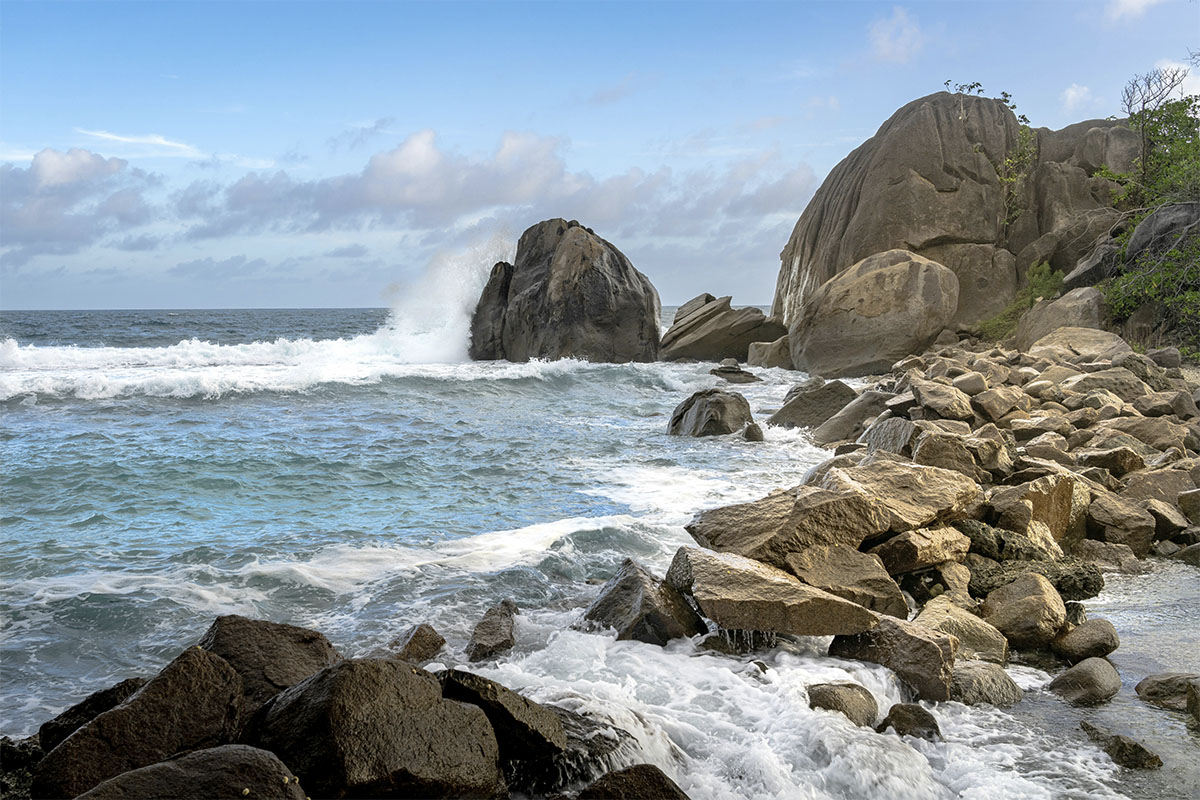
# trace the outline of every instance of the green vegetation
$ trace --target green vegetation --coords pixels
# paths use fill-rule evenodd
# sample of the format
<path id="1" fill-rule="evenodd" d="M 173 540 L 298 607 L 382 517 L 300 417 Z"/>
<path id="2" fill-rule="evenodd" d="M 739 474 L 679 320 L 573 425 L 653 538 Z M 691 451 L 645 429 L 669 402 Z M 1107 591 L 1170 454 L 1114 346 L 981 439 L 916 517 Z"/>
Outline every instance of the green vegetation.
<path id="1" fill-rule="evenodd" d="M 1107 283 L 1105 290 L 1111 312 L 1116 319 L 1124 320 L 1145 304 L 1152 304 L 1160 329 L 1171 332 L 1172 343 L 1195 359 L 1200 353 L 1200 232 L 1183 238 L 1177 245 L 1163 252 L 1144 251 L 1131 263 L 1127 264 L 1124 272 Z M 1160 342 L 1143 342 L 1156 346 Z"/>
<path id="2" fill-rule="evenodd" d="M 978 324 L 980 336 L 989 340 L 998 341 L 1011 337 L 1015 332 L 1020 317 L 1037 303 L 1039 299 L 1054 297 L 1061 289 L 1064 276 L 1061 271 L 1052 271 L 1048 263 L 1043 262 L 1030 267 L 1026 275 L 1026 285 L 1018 291 L 1014 300 L 1000 313 Z"/>

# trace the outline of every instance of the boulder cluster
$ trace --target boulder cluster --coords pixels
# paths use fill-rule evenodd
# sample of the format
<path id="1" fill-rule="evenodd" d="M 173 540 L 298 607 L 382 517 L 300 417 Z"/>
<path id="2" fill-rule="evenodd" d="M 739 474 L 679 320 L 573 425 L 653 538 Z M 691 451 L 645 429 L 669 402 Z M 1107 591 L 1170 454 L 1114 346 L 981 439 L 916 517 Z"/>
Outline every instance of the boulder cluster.
<path id="1" fill-rule="evenodd" d="M 0 787 L 7 798 L 271 798 L 275 799 L 404 797 L 497 798 L 513 792 L 533 796 L 686 798 L 670 778 L 650 764 L 633 764 L 632 736 L 604 722 L 563 708 L 538 704 L 492 680 L 458 668 L 429 671 L 420 667 L 439 653 L 445 641 L 428 625 L 417 626 L 392 642 L 392 652 L 376 658 L 343 658 L 321 632 L 237 616 L 223 616 L 198 640 L 149 680 L 130 679 L 92 695 L 42 725 L 37 734 L 23 740 L 0 739 Z M 476 628 L 467 655 L 472 662 L 492 658 L 511 647 L 515 605 L 507 601 L 491 608 Z"/>
<path id="2" fill-rule="evenodd" d="M 1147 556 L 1175 558 L 1200 567 L 1200 388 L 1185 380 L 1174 348 L 1138 355 L 1120 336 L 1093 328 L 1056 327 L 1022 352 L 964 338 L 900 360 L 867 389 L 814 377 L 792 389 L 767 425 L 808 428 L 813 441 L 834 451 L 799 483 L 752 502 L 701 511 L 686 528 L 700 546 L 680 548 L 661 585 L 635 564 L 646 594 L 674 591 L 703 618 L 743 640 L 784 635 L 832 635 L 829 656 L 875 662 L 891 669 L 920 700 L 1011 706 L 1024 694 L 1002 668 L 1013 652 L 1062 667 L 1044 689 L 1075 705 L 1105 703 L 1121 690 L 1120 675 L 1106 657 L 1119 647 L 1119 633 L 1108 620 L 1088 617 L 1081 602 L 1101 592 L 1106 571 L 1139 572 Z M 861 725 L 875 725 L 880 711 L 864 686 L 825 684 L 809 688 L 812 706 L 839 711 Z M 1200 675 L 1170 674 L 1144 680 L 1137 692 L 1147 701 L 1196 715 Z M 755 423 L 735 392 L 711 389 L 685 400 L 690 409 L 708 408 L 709 419 L 726 419 L 722 433 L 742 433 Z M 1151 767 L 1162 764 L 1138 743 L 1092 725 L 1086 733 L 1126 766 Z M 879 728 L 912 726 L 919 736 L 936 736 L 936 727 L 894 708 Z M 717 414 L 717 401 L 744 413 Z"/>

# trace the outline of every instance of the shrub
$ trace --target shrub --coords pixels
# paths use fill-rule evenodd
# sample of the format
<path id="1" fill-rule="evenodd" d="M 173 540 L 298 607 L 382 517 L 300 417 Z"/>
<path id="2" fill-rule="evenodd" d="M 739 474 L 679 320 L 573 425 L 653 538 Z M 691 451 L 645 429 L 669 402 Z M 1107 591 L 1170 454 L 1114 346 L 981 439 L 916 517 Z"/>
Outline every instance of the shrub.
<path id="1" fill-rule="evenodd" d="M 1026 285 L 1017 292 L 1013 301 L 1000 313 L 980 323 L 978 327 L 982 337 L 989 340 L 996 341 L 1008 338 L 1015 333 L 1020 317 L 1040 299 L 1053 297 L 1061 290 L 1064 276 L 1061 271 L 1052 271 L 1049 263 L 1043 262 L 1030 267 L 1026 275 Z"/>
<path id="2" fill-rule="evenodd" d="M 1169 334 L 1182 350 L 1194 354 L 1200 349 L 1200 234 L 1192 234 L 1168 250 L 1155 252 L 1146 251 L 1127 264 L 1124 272 L 1104 285 L 1107 303 L 1115 320 L 1125 320 L 1144 304 L 1154 303 L 1163 315 L 1158 326 L 1158 333 Z"/>

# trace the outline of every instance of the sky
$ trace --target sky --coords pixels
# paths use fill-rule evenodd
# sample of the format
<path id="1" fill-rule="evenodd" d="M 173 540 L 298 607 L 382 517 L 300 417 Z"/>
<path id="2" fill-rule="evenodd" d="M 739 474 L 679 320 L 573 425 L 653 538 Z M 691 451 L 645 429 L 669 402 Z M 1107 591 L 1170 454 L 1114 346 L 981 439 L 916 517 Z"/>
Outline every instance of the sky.
<path id="1" fill-rule="evenodd" d="M 1133 74 L 1182 62 L 1200 46 L 1200 4 L 1194 0 L 1090 0 L 1030 2 L 419 3 L 413 2 L 0 2 L 0 309 L 386 306 L 419 287 L 429 269 L 484 270 L 478 262 L 543 218 L 577 219 L 617 246 L 656 286 L 665 305 L 705 292 L 733 295 L 736 304 L 770 304 L 783 248 L 796 220 L 829 170 L 904 104 L 953 83 L 981 82 L 989 97 L 1006 90 L 1035 126 L 1051 127 L 1118 114 L 1121 88 Z M 1189 93 L 1200 93 L 1200 74 L 1188 78 Z"/>

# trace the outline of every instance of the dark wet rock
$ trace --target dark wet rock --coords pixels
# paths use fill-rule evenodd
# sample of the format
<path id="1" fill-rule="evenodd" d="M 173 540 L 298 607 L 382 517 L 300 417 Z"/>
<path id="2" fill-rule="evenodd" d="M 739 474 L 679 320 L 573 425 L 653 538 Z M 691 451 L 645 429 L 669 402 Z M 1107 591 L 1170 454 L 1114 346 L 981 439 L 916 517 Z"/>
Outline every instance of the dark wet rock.
<path id="1" fill-rule="evenodd" d="M 731 297 L 727 296 L 697 304 L 695 299 L 680 308 L 671 326 L 662 338 L 661 357 L 664 361 L 687 359 L 703 361 L 719 361 L 730 357 L 744 363 L 748 360 L 750 344 L 761 342 L 772 342 L 787 334 L 787 329 L 778 319 L 764 315 L 760 309 L 754 307 L 732 308 Z"/>
<path id="2" fill-rule="evenodd" d="M 567 738 L 560 717 L 548 708 L 532 701 L 494 681 L 471 673 L 453 669 L 436 673 L 441 684 L 443 698 L 476 706 L 485 713 L 495 732 L 502 761 L 524 761 L 550 758 L 563 751 L 567 744 Z"/>
<path id="3" fill-rule="evenodd" d="M 952 700 L 968 705 L 988 704 L 1003 708 L 1013 706 L 1023 698 L 1023 692 L 1000 665 L 988 662 L 959 660 L 954 665 L 950 689 L 950 695 Z"/>
<path id="4" fill-rule="evenodd" d="M 664 646 L 670 639 L 683 638 L 706 632 L 707 627 L 679 592 L 630 559 L 625 559 L 619 572 L 605 584 L 597 598 L 585 612 L 584 619 L 598 626 L 617 630 L 617 640 L 631 639 Z"/>
<path id="5" fill-rule="evenodd" d="M 1037 573 L 1047 578 L 1064 600 L 1084 600 L 1098 595 L 1104 586 L 1103 574 L 1096 565 L 1068 557 L 1055 561 L 1011 561 L 989 568 L 973 567 L 969 590 L 973 597 L 986 597 L 989 593 L 1027 573 Z"/>
<path id="6" fill-rule="evenodd" d="M 869 690 L 858 684 L 847 682 L 836 683 L 816 684 L 808 686 L 809 703 L 812 708 L 835 711 L 843 714 L 859 727 L 872 727 L 878 715 L 877 701 Z"/>
<path id="7" fill-rule="evenodd" d="M 944 634 L 956 637 L 959 641 L 958 656 L 965 659 L 977 659 L 1000 664 L 1006 663 L 1008 658 L 1008 642 L 1003 633 L 974 614 L 958 606 L 949 596 L 939 596 L 929 601 L 912 621 L 916 625 Z"/>
<path id="8" fill-rule="evenodd" d="M 496 737 L 485 713 L 474 705 L 443 699 L 440 683 L 433 675 L 396 659 L 351 659 L 328 668 L 277 696 L 263 711 L 252 744 L 274 752 L 299 776 L 307 794 L 319 797 L 492 797 L 504 786 Z"/>
<path id="9" fill-rule="evenodd" d="M 755 501 L 712 509 L 700 513 L 685 527 L 696 541 L 706 547 L 755 559 L 782 569 L 788 569 L 787 556 L 813 546 L 840 545 L 856 548 L 867 538 L 888 530 L 889 518 L 882 507 L 862 493 L 829 491 L 815 487 L 802 485 L 791 489 L 781 490 Z"/>
<path id="10" fill-rule="evenodd" d="M 668 426 L 668 434 L 700 437 L 731 434 L 740 431 L 753 421 L 749 404 L 741 394 L 714 388 L 697 392 L 682 402 L 674 411 Z"/>
<path id="11" fill-rule="evenodd" d="M 1093 657 L 1078 663 L 1056 677 L 1046 686 L 1047 690 L 1058 695 L 1068 702 L 1077 705 L 1093 705 L 1107 701 L 1120 690 L 1121 683 L 1120 676 L 1110 662 L 1103 658 Z"/>
<path id="12" fill-rule="evenodd" d="M 972 519 L 965 519 L 954 522 L 954 526 L 970 540 L 969 553 L 974 553 L 995 561 L 999 561 L 1004 543 L 1003 531 L 981 521 Z"/>
<path id="13" fill-rule="evenodd" d="M 1080 725 L 1089 738 L 1108 754 L 1116 764 L 1131 769 L 1158 769 L 1164 764 L 1159 756 L 1134 739 L 1122 734 L 1115 734 L 1104 728 L 1083 720 Z"/>
<path id="14" fill-rule="evenodd" d="M 1188 685 L 1186 693 L 1186 711 L 1192 717 L 1193 721 L 1200 723 L 1200 683 L 1193 682 Z"/>
<path id="15" fill-rule="evenodd" d="M 505 599 L 500 603 L 488 608 L 480 622 L 475 627 L 467 647 L 467 656 L 470 661 L 475 662 L 486 660 L 507 652 L 515 646 L 514 627 L 514 618 L 518 611 L 517 605 L 513 601 Z"/>
<path id="16" fill-rule="evenodd" d="M 823 424 L 843 409 L 858 396 L 856 391 L 841 381 L 835 380 L 815 385 L 804 384 L 794 387 L 788 394 L 782 407 L 768 419 L 768 424 L 786 428 L 803 427 L 815 428 Z"/>
<path id="17" fill-rule="evenodd" d="M 16 740 L 6 736 L 0 738 L 0 796 L 9 800 L 27 800 L 30 796 L 34 769 L 44 754 L 37 735 Z"/>
<path id="18" fill-rule="evenodd" d="M 982 613 L 984 620 L 1002 632 L 1014 648 L 1038 648 L 1048 645 L 1062 628 L 1065 622 L 1065 607 L 1059 594 L 1045 577 L 1036 573 L 1027 573 L 994 590 L 988 594 L 982 606 Z"/>
<path id="19" fill-rule="evenodd" d="M 807 584 L 856 603 L 870 610 L 904 619 L 908 617 L 908 607 L 900 588 L 887 572 L 877 556 L 864 553 L 845 545 L 820 546 L 815 544 L 786 556 L 787 570 Z"/>
<path id="20" fill-rule="evenodd" d="M 472 316 L 470 357 L 477 360 L 527 361 L 534 358 L 556 359 L 569 357 L 601 362 L 655 361 L 659 354 L 660 301 L 654 287 L 615 246 L 573 221 L 552 218 L 528 228 L 519 239 L 514 264 L 496 263 Z"/>
<path id="21" fill-rule="evenodd" d="M 549 796 L 569 786 L 592 781 L 629 760 L 637 751 L 636 741 L 626 732 L 600 719 L 555 706 L 546 706 L 547 709 L 559 717 L 566 737 L 566 746 L 545 758 L 507 762 L 504 766 L 510 789 L 536 797 Z"/>
<path id="22" fill-rule="evenodd" d="M 145 678 L 130 678 L 120 682 L 113 686 L 94 693 L 43 724 L 39 729 L 38 736 L 42 749 L 49 752 L 76 730 L 100 714 L 113 708 L 123 702 L 147 683 Z"/>
<path id="23" fill-rule="evenodd" d="M 666 577 L 666 582 L 694 601 L 704 615 L 725 629 L 801 635 L 825 635 L 866 631 L 876 624 L 877 615 L 858 605 L 805 584 L 786 572 L 754 560 L 736 555 L 682 546 L 677 552 Z"/>
<path id="24" fill-rule="evenodd" d="M 340 655 L 322 633 L 300 627 L 233 615 L 219 616 L 198 643 L 201 648 L 221 657 L 241 675 L 247 714 L 251 714 L 274 695 L 340 660 Z"/>
<path id="25" fill-rule="evenodd" d="M 174 798 L 178 800 L 208 800 L 212 798 L 263 798 L 267 800 L 306 800 L 306 791 L 284 763 L 271 752 L 244 745 L 226 745 L 218 747 L 195 751 L 168 760 L 127 772 L 103 782 L 80 797 L 89 800 L 130 800 L 134 798 Z"/>
<path id="26" fill-rule="evenodd" d="M 836 636 L 830 646 L 829 656 L 873 662 L 889 668 L 927 700 L 948 700 L 953 665 L 959 642 L 956 637 L 884 615 L 874 629 L 856 635 Z"/>
<path id="27" fill-rule="evenodd" d="M 1078 626 L 1084 624 L 1088 618 L 1085 605 L 1077 601 L 1069 601 L 1064 603 L 1066 611 L 1066 622 L 1068 626 Z"/>
<path id="28" fill-rule="evenodd" d="M 585 788 L 577 796 L 577 800 L 688 800 L 688 796 L 664 773 L 658 767 L 648 764 L 639 764 L 609 773 Z"/>
<path id="29" fill-rule="evenodd" d="M 1193 685 L 1200 686 L 1200 673 L 1156 673 L 1148 676 L 1138 683 L 1135 690 L 1140 699 L 1146 702 L 1175 711 L 1186 711 L 1188 686 Z"/>
<path id="30" fill-rule="evenodd" d="M 1106 656 L 1119 648 L 1119 636 L 1114 626 L 1107 619 L 1093 618 L 1059 635 L 1051 644 L 1053 651 L 1073 665 L 1088 658 Z"/>
<path id="31" fill-rule="evenodd" d="M 209 748 L 233 742 L 240 731 L 244 708 L 242 678 L 223 658 L 194 646 L 186 650 L 126 701 L 88 721 L 44 757 L 36 769 L 32 792 L 34 798 L 74 797 L 119 774 L 153 764 L 184 751 Z"/>
<path id="32" fill-rule="evenodd" d="M 793 364 L 799 369 L 832 377 L 860 376 L 884 372 L 904 356 L 924 350 L 950 322 L 958 308 L 959 284 L 957 276 L 942 264 L 906 250 L 894 249 L 868 256 L 823 282 L 808 298 L 802 312 L 792 315 L 788 333 Z"/>
<path id="33" fill-rule="evenodd" d="M 899 703 L 892 706 L 889 710 L 887 715 L 877 728 L 877 732 L 883 733 L 889 728 L 893 729 L 899 735 L 921 738 L 931 741 L 936 741 L 942 738 L 936 718 L 926 709 L 916 703 Z"/>
<path id="34" fill-rule="evenodd" d="M 391 646 L 394 650 L 395 657 L 414 664 L 419 664 L 432 660 L 442 649 L 447 641 L 430 625 L 421 623 L 410 628 L 403 634 L 392 642 Z"/>

